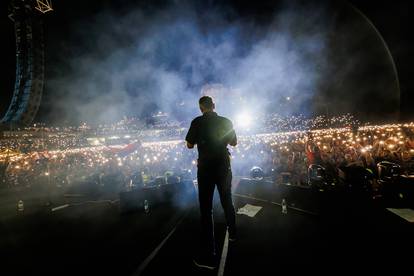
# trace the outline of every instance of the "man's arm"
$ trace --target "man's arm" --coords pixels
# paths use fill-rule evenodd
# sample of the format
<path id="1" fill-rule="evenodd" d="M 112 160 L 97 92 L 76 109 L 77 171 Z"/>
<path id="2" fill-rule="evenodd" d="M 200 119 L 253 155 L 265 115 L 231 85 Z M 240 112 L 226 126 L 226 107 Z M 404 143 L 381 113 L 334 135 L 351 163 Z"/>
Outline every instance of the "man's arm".
<path id="1" fill-rule="evenodd" d="M 186 141 L 187 148 L 192 149 L 196 143 L 197 135 L 197 131 L 194 120 L 193 120 L 187 134 L 185 139 Z"/>
<path id="2" fill-rule="evenodd" d="M 228 135 L 228 144 L 231 146 L 236 146 L 237 144 L 237 137 L 235 131 L 233 127 L 233 125 L 230 120 L 229 123 L 229 130 L 230 128 Z"/>
<path id="3" fill-rule="evenodd" d="M 237 138 L 235 133 L 233 129 L 234 136 L 233 134 L 231 141 L 230 139 L 229 144 L 229 145 L 234 146 L 238 145 L 237 144 Z"/>

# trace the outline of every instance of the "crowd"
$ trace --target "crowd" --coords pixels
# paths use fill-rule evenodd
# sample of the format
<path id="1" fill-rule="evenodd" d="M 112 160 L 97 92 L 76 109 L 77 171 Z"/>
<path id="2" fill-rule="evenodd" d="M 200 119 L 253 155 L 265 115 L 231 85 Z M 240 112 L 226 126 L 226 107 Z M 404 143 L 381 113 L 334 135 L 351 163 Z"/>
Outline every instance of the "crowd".
<path id="1" fill-rule="evenodd" d="M 49 131 L 47 137 L 28 136 L 19 138 L 9 137 L 0 140 L 0 177 L 2 177 L 2 187 L 73 187 L 83 183 L 87 183 L 113 189 L 120 189 L 129 185 L 147 185 L 156 178 L 168 174 L 183 177 L 195 178 L 197 151 L 187 149 L 183 140 L 185 129 L 175 130 L 162 130 L 160 136 L 152 129 L 139 130 L 140 136 L 135 135 L 123 125 L 124 133 L 110 143 L 108 137 L 92 137 L 84 134 L 86 128 L 67 131 Z M 287 181 L 293 184 L 308 185 L 308 170 L 310 165 L 317 165 L 323 167 L 333 182 L 337 181 L 349 167 L 362 167 L 375 173 L 378 162 L 390 161 L 401 165 L 407 174 L 413 169 L 412 161 L 414 156 L 414 124 L 364 125 L 358 127 L 350 115 L 328 119 L 318 117 L 313 120 L 290 116 L 285 123 L 281 118 L 273 117 L 274 125 L 269 127 L 280 131 L 239 136 L 239 146 L 230 149 L 233 171 L 233 175 L 248 176 L 252 167 L 259 166 L 265 175 L 276 181 Z M 287 180 L 282 178 L 287 175 Z"/>
<path id="2" fill-rule="evenodd" d="M 233 150 L 233 159 L 235 164 L 246 164 L 241 171 L 246 171 L 252 164 L 261 167 L 266 175 L 272 175 L 277 179 L 284 175 L 289 175 L 289 181 L 299 185 L 307 185 L 308 181 L 309 166 L 316 165 L 324 169 L 326 175 L 333 183 L 337 182 L 352 168 L 365 168 L 376 177 L 377 173 L 377 166 L 379 162 L 386 161 L 397 164 L 401 167 L 404 174 L 411 174 L 414 168 L 414 145 L 413 124 L 393 124 L 389 125 L 365 126 L 357 128 L 348 127 L 344 128 L 333 128 L 308 131 L 296 131 L 257 135 L 243 137 L 239 147 Z M 241 158 L 244 162 L 235 162 Z"/>
<path id="3" fill-rule="evenodd" d="M 324 116 L 319 116 L 312 118 L 308 118 L 303 115 L 293 115 L 288 117 L 282 116 L 278 114 L 267 114 L 263 119 L 265 123 L 263 124 L 263 128 L 265 132 L 278 132 L 299 131 L 315 129 L 334 128 L 346 126 L 350 127 L 357 126 L 361 123 L 350 114 L 346 114 L 339 116 L 335 116 L 328 118 Z"/>

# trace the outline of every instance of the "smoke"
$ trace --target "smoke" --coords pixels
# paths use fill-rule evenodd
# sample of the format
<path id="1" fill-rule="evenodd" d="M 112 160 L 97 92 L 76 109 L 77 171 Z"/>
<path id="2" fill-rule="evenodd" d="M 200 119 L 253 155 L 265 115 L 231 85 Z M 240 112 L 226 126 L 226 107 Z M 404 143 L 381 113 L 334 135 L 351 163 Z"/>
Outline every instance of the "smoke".
<path id="1" fill-rule="evenodd" d="M 191 118 L 198 114 L 197 100 L 206 85 L 217 85 L 222 88 L 216 94 L 218 111 L 231 117 L 242 109 L 248 109 L 252 112 L 276 112 L 284 115 L 297 114 L 312 115 L 332 101 L 339 105 L 341 101 L 325 92 L 333 87 L 345 92 L 346 88 L 331 85 L 344 82 L 349 76 L 348 71 L 354 68 L 352 58 L 348 60 L 350 67 L 343 75 L 338 71 L 334 77 L 331 73 L 329 41 L 334 18 L 328 7 L 314 4 L 287 4 L 270 12 L 270 20 L 263 23 L 249 17 L 238 16 L 232 8 L 227 6 L 206 5 L 201 7 L 186 1 L 176 1 L 147 11 L 141 8 L 134 7 L 122 13 L 110 10 L 104 11 L 87 20 L 82 20 L 72 25 L 68 48 L 60 54 L 62 63 L 56 64 L 51 77 L 45 86 L 49 101 L 42 108 L 51 114 L 61 114 L 57 120 L 70 122 L 87 121 L 91 123 L 116 121 L 125 116 L 146 116 L 159 111 L 166 112 L 179 120 Z M 315 99 L 323 103 L 315 105 Z M 342 57 L 338 62 L 344 62 Z"/>
<path id="2" fill-rule="evenodd" d="M 89 22 L 80 21 L 71 28 L 73 33 L 67 51 L 62 51 L 66 56 L 63 64 L 57 64 L 53 78 L 47 81 L 46 93 L 53 93 L 48 106 L 51 110 L 59 110 L 63 117 L 69 121 L 109 122 L 118 120 L 124 116 L 142 116 L 160 110 L 168 113 L 180 119 L 197 114 L 197 99 L 203 86 L 207 84 L 218 83 L 232 91 L 237 91 L 257 107 L 278 95 L 297 95 L 306 99 L 313 91 L 316 76 L 312 73 L 311 62 L 303 60 L 305 55 L 310 53 L 319 56 L 323 43 L 319 37 L 311 35 L 291 35 L 295 15 L 278 16 L 267 31 L 263 31 L 264 27 L 248 21 L 225 19 L 225 11 L 216 10 L 203 17 L 194 5 L 184 2 L 179 5 L 172 3 L 149 14 L 135 8 L 122 16 L 108 10 L 97 15 Z M 309 91 L 302 95 L 303 90 Z"/>

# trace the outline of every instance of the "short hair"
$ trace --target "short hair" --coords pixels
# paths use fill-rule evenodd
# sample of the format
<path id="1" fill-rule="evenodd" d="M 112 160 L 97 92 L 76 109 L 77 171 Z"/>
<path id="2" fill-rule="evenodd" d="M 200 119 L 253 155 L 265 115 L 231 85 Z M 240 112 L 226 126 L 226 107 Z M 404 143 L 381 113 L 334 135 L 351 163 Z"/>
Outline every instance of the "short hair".
<path id="1" fill-rule="evenodd" d="M 199 100 L 199 104 L 208 109 L 210 109 L 214 108 L 214 104 L 213 99 L 209 96 L 202 96 Z"/>

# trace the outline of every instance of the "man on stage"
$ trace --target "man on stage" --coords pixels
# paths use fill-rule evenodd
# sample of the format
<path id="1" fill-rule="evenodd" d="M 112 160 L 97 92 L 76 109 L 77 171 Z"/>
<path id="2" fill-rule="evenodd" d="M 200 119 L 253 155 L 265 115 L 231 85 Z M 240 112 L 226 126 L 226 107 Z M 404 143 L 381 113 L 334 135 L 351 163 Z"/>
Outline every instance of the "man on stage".
<path id="1" fill-rule="evenodd" d="M 196 145 L 198 150 L 198 169 L 197 173 L 199 202 L 201 219 L 201 250 L 200 255 L 194 261 L 197 266 L 209 269 L 214 269 L 216 265 L 216 252 L 214 235 L 213 206 L 213 200 L 214 190 L 216 186 L 218 190 L 222 207 L 223 207 L 229 232 L 229 241 L 235 241 L 236 237 L 236 233 L 235 212 L 232 200 L 231 189 L 232 174 L 230 160 L 230 154 L 226 145 L 237 146 L 237 138 L 231 121 L 225 117 L 219 116 L 214 111 L 215 105 L 211 97 L 205 95 L 199 99 L 199 105 L 202 115 L 194 119 L 186 136 L 187 147 L 191 149 Z"/>

